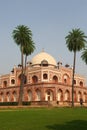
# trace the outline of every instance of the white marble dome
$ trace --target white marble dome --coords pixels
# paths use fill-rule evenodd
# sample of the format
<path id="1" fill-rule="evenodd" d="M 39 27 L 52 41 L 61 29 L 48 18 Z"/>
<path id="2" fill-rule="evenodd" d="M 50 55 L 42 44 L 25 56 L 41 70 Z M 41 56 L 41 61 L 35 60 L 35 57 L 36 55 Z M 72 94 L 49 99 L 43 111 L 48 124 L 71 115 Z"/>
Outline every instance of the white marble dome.
<path id="1" fill-rule="evenodd" d="M 31 61 L 32 65 L 37 65 L 42 63 L 42 61 L 47 61 L 49 65 L 56 66 L 57 66 L 56 60 L 49 54 L 43 51 L 39 53 L 33 57 Z"/>

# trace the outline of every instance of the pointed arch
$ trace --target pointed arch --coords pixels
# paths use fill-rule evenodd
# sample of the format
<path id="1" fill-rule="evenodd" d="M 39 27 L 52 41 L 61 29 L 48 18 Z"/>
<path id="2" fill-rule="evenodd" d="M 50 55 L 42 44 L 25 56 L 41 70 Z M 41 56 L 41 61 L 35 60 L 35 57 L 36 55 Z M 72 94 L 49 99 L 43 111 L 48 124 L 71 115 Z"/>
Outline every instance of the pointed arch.
<path id="1" fill-rule="evenodd" d="M 87 93 L 85 91 L 83 94 L 83 102 L 86 102 Z"/>
<path id="2" fill-rule="evenodd" d="M 38 82 L 38 78 L 35 74 L 32 78 L 32 83 L 37 83 Z"/>
<path id="3" fill-rule="evenodd" d="M 41 92 L 38 88 L 36 91 L 36 99 L 34 100 L 38 101 L 41 101 Z"/>
<path id="4" fill-rule="evenodd" d="M 82 95 L 80 91 L 79 90 L 77 97 L 77 101 L 80 102 L 80 100 L 82 97 Z"/>
<path id="5" fill-rule="evenodd" d="M 70 101 L 70 94 L 69 90 L 67 90 L 65 91 L 64 100 L 66 101 Z"/>
<path id="6" fill-rule="evenodd" d="M 66 84 L 70 84 L 70 78 L 68 74 L 66 72 L 63 76 L 63 83 Z"/>
<path id="7" fill-rule="evenodd" d="M 22 77 L 21 73 L 18 77 L 17 83 L 19 87 L 21 83 L 21 75 Z M 23 78 L 24 82 L 22 83 L 26 84 L 27 83 L 27 79 L 26 75 L 23 74 Z"/>
<path id="8" fill-rule="evenodd" d="M 83 87 L 83 81 L 80 81 L 79 83 L 80 87 Z"/>
<path id="9" fill-rule="evenodd" d="M 11 79 L 11 85 L 14 85 L 15 83 L 15 79 Z"/>
<path id="10" fill-rule="evenodd" d="M 48 101 L 53 101 L 53 91 L 49 89 L 45 92 L 45 100 Z"/>
<path id="11" fill-rule="evenodd" d="M 0 95 L 1 97 L 1 102 L 4 102 L 4 93 L 2 91 Z"/>
<path id="12" fill-rule="evenodd" d="M 7 102 L 10 102 L 10 97 L 11 99 L 10 94 L 10 93 L 9 90 L 6 94 L 6 98 Z"/>
<path id="13" fill-rule="evenodd" d="M 57 95 L 57 100 L 59 101 L 63 101 L 63 91 L 60 89 L 59 88 Z"/>
<path id="14" fill-rule="evenodd" d="M 54 74 L 52 81 L 53 79 L 53 83 L 58 83 L 58 77 L 55 75 Z"/>
<path id="15" fill-rule="evenodd" d="M 5 81 L 7 80 L 3 81 L 3 88 L 6 88 L 7 86 L 7 81 Z"/>
<path id="16" fill-rule="evenodd" d="M 48 74 L 46 73 L 43 74 L 43 79 L 46 79 L 44 80 L 48 79 Z"/>
<path id="17" fill-rule="evenodd" d="M 16 102 L 17 100 L 17 92 L 15 91 L 14 90 L 12 94 L 13 96 L 13 102 Z"/>
<path id="18" fill-rule="evenodd" d="M 77 100 L 77 95 L 75 90 L 74 93 L 74 102 L 77 102 L 78 98 Z"/>
<path id="19" fill-rule="evenodd" d="M 76 85 L 76 79 L 74 79 L 74 85 Z"/>
<path id="20" fill-rule="evenodd" d="M 28 101 L 32 101 L 32 91 L 30 90 L 27 91 Z"/>

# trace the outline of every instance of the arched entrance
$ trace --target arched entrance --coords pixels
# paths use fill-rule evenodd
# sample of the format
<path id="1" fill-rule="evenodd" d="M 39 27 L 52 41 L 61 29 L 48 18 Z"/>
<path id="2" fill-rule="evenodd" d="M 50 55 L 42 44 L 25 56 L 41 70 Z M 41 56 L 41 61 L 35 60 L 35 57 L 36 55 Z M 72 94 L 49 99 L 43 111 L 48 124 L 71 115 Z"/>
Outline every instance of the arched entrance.
<path id="1" fill-rule="evenodd" d="M 80 102 L 80 100 L 82 97 L 81 96 L 81 92 L 79 90 L 78 95 L 78 102 Z"/>
<path id="2" fill-rule="evenodd" d="M 70 94 L 68 90 L 65 91 L 65 96 L 64 100 L 67 101 L 71 100 L 70 99 Z"/>
<path id="3" fill-rule="evenodd" d="M 58 83 L 58 78 L 55 74 L 55 76 L 53 76 L 53 83 Z"/>
<path id="4" fill-rule="evenodd" d="M 87 95 L 85 91 L 83 94 L 83 102 L 86 102 L 86 95 Z"/>
<path id="5" fill-rule="evenodd" d="M 36 101 L 41 101 L 41 91 L 40 90 L 36 90 Z"/>
<path id="6" fill-rule="evenodd" d="M 63 101 L 63 93 L 61 89 L 58 90 L 57 99 L 59 101 Z"/>
<path id="7" fill-rule="evenodd" d="M 7 102 L 10 102 L 10 92 L 7 92 L 6 95 Z"/>
<path id="8" fill-rule="evenodd" d="M 18 77 L 18 81 L 17 82 L 18 86 L 20 86 L 22 77 L 20 76 L 22 76 L 21 73 Z M 26 75 L 23 74 L 23 83 L 26 84 L 27 83 L 27 79 Z"/>
<path id="9" fill-rule="evenodd" d="M 15 90 L 13 93 L 13 102 L 16 102 L 17 100 L 17 94 Z"/>
<path id="10" fill-rule="evenodd" d="M 28 90 L 27 95 L 28 93 L 28 101 L 32 101 L 32 94 L 31 90 Z"/>
<path id="11" fill-rule="evenodd" d="M 4 93 L 2 91 L 0 95 L 1 95 L 1 102 L 4 102 Z"/>
<path id="12" fill-rule="evenodd" d="M 35 74 L 32 78 L 32 83 L 37 83 L 38 82 L 38 78 Z"/>
<path id="13" fill-rule="evenodd" d="M 47 90 L 45 94 L 45 100 L 48 101 L 53 101 L 53 91 L 51 90 Z"/>

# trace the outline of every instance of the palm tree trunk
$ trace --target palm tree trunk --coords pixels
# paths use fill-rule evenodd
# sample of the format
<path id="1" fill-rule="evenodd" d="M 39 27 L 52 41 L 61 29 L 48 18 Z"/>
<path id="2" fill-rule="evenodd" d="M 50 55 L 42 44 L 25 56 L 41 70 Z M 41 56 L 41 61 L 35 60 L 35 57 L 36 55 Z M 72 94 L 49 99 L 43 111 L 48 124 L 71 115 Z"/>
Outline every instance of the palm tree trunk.
<path id="1" fill-rule="evenodd" d="M 75 69 L 76 56 L 76 52 L 75 50 L 74 55 L 73 67 L 72 80 L 72 107 L 74 107 L 74 81 Z"/>
<path id="2" fill-rule="evenodd" d="M 26 73 L 26 69 L 27 59 L 27 55 L 25 55 L 25 75 Z"/>
<path id="3" fill-rule="evenodd" d="M 21 67 L 22 65 L 21 74 L 21 80 L 19 93 L 19 100 L 18 105 L 22 105 L 23 92 L 23 88 L 24 82 L 23 77 L 24 79 L 23 74 L 23 47 L 21 47 Z"/>

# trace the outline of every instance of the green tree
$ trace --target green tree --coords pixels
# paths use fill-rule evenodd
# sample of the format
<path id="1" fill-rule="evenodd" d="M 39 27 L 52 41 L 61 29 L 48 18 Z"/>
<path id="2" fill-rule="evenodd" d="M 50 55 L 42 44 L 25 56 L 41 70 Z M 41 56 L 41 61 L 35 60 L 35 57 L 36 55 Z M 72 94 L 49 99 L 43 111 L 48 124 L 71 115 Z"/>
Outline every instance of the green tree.
<path id="1" fill-rule="evenodd" d="M 33 39 L 29 40 L 29 43 L 24 46 L 23 51 L 23 52 L 25 56 L 25 70 L 26 72 L 26 67 L 27 59 L 28 55 L 30 55 L 34 52 L 35 48 L 35 45 L 33 41 L 31 40 Z"/>
<path id="2" fill-rule="evenodd" d="M 76 57 L 76 53 L 77 51 L 81 51 L 85 46 L 85 44 L 87 41 L 84 39 L 87 38 L 84 33 L 84 32 L 79 29 L 72 29 L 72 31 L 70 31 L 68 35 L 65 37 L 66 41 L 67 49 L 68 47 L 69 51 L 74 52 L 73 68 L 72 77 L 72 107 L 74 107 L 74 79 L 75 71 Z"/>
<path id="3" fill-rule="evenodd" d="M 87 49 L 84 49 L 81 56 L 82 60 L 87 64 Z"/>
<path id="4" fill-rule="evenodd" d="M 23 93 L 24 79 L 23 81 L 24 77 L 24 57 L 23 56 L 25 51 L 27 52 L 24 54 L 30 54 L 35 50 L 33 49 L 33 51 L 30 51 L 29 52 L 29 48 L 31 48 L 30 50 L 32 49 L 31 46 L 33 47 L 34 45 L 35 44 L 32 45 L 33 41 L 32 40 L 32 32 L 31 31 L 27 26 L 23 25 L 19 25 L 13 30 L 12 35 L 13 38 L 15 43 L 20 47 L 21 53 L 21 67 L 22 65 L 21 74 L 21 81 L 19 95 L 19 105 L 22 105 L 22 99 Z"/>

